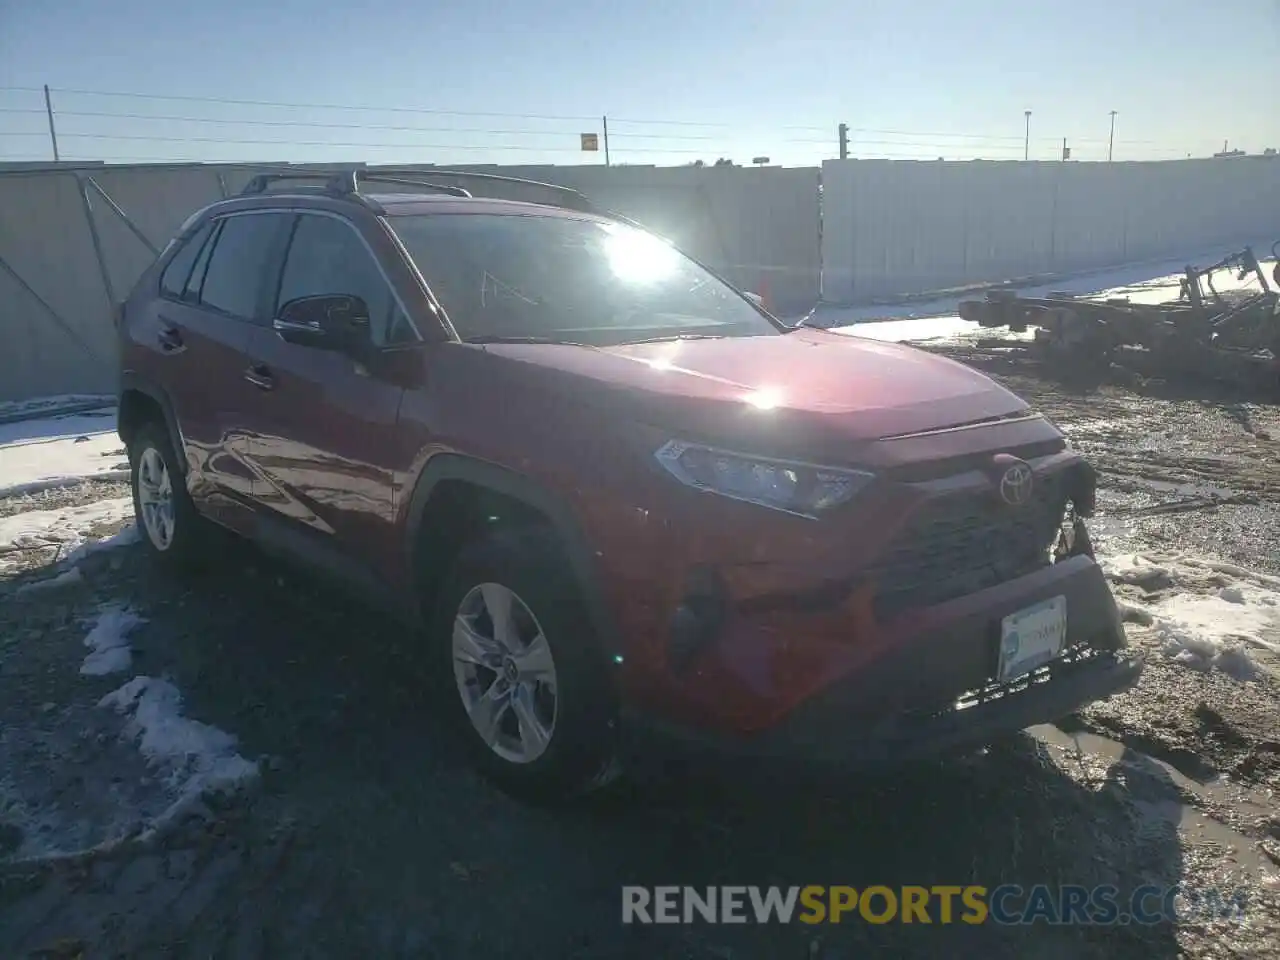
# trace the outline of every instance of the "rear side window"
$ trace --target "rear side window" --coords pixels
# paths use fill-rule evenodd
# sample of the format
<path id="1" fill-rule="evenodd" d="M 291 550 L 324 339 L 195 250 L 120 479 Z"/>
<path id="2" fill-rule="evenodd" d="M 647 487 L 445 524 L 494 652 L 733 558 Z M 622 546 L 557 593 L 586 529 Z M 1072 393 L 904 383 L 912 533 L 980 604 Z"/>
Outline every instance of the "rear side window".
<path id="1" fill-rule="evenodd" d="M 212 225 L 212 235 L 204 244 L 195 262 L 194 266 L 183 293 L 183 300 L 192 303 L 199 303 L 204 277 L 207 271 L 212 252 L 217 242 L 217 237 L 221 229 L 223 221 L 219 220 Z"/>
<path id="2" fill-rule="evenodd" d="M 215 243 L 199 289 L 199 297 L 202 304 L 237 318 L 260 320 L 259 302 L 265 271 L 275 251 L 280 230 L 287 218 L 280 214 L 244 214 L 225 218 Z"/>
<path id="3" fill-rule="evenodd" d="M 359 296 L 367 303 L 370 315 L 370 337 L 375 346 L 382 346 L 414 340 L 415 335 L 389 284 L 372 255 L 356 234 L 354 226 L 331 217 L 304 214 L 299 216 L 284 266 L 276 305 L 277 315 L 281 306 L 298 297 L 340 294 Z"/>
<path id="4" fill-rule="evenodd" d="M 163 271 L 160 282 L 161 293 L 166 298 L 179 299 L 183 297 L 194 263 L 204 247 L 213 228 L 213 223 L 207 223 L 180 246 Z"/>

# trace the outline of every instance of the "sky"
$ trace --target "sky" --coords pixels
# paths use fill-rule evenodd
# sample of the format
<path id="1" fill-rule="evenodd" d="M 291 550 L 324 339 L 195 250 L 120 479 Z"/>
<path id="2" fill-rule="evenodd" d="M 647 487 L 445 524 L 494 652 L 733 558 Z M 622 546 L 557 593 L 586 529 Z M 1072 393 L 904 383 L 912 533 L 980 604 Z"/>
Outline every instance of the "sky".
<path id="1" fill-rule="evenodd" d="M 884 0 L 704 0 L 625 2 L 377 0 L 363 5 L 287 0 L 182 4 L 173 0 L 0 0 L 0 160 L 51 158 L 42 87 L 49 84 L 62 159 L 560 163 L 605 163 L 604 152 L 582 152 L 580 134 L 601 133 L 607 115 L 611 162 L 671 165 L 767 157 L 772 164 L 806 165 L 837 156 L 837 124 L 849 124 L 851 156 L 932 159 L 1022 159 L 1029 109 L 1031 158 L 1059 159 L 1064 136 L 1077 160 L 1106 160 L 1113 109 L 1116 161 L 1208 156 L 1226 142 L 1252 153 L 1280 145 L 1280 0 Z"/>

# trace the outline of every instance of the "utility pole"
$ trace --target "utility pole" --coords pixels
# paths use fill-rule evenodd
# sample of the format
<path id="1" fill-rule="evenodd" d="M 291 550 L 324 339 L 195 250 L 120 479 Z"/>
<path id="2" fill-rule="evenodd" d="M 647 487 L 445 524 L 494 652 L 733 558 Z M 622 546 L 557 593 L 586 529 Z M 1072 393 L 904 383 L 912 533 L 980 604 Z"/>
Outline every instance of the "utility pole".
<path id="1" fill-rule="evenodd" d="M 57 162 L 60 160 L 56 136 L 56 132 L 49 85 L 45 84 L 43 88 L 45 103 L 54 161 Z"/>
<path id="2" fill-rule="evenodd" d="M 607 120 L 607 114 L 602 119 L 603 136 L 606 167 L 610 166 L 609 139 Z"/>
<path id="3" fill-rule="evenodd" d="M 1112 162 L 1114 139 L 1116 110 L 1110 110 L 1110 130 L 1108 150 L 1108 162 Z"/>
<path id="4" fill-rule="evenodd" d="M 1024 150 L 1024 161 L 1029 160 L 1029 134 L 1030 120 L 1032 113 L 1031 109 L 1024 111 L 1025 121 Z"/>
<path id="5" fill-rule="evenodd" d="M 848 135 L 849 129 L 847 123 L 842 122 L 838 126 L 839 158 L 842 160 L 848 159 Z"/>

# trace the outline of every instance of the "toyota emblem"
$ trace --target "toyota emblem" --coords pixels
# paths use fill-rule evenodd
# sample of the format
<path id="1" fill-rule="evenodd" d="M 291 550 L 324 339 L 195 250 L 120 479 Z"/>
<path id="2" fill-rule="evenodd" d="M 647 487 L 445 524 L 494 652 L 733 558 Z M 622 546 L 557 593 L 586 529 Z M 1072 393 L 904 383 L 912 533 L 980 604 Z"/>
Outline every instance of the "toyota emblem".
<path id="1" fill-rule="evenodd" d="M 1029 465 L 1023 462 L 1017 462 L 1008 468 L 1001 478 L 999 485 L 1000 496 L 1008 504 L 1012 506 L 1020 506 L 1028 502 L 1031 496 L 1034 484 L 1033 474 Z"/>

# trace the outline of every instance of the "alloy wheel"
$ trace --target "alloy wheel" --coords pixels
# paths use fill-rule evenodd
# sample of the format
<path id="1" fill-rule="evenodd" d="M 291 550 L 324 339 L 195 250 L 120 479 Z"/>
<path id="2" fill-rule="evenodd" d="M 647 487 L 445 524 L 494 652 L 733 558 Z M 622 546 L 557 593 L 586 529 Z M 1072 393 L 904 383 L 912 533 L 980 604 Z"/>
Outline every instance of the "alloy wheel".
<path id="1" fill-rule="evenodd" d="M 155 447 L 148 447 L 142 452 L 139 462 L 137 476 L 138 503 L 142 514 L 141 519 L 149 540 L 157 550 L 166 551 L 173 542 L 175 526 L 174 504 L 171 477 L 162 455 Z"/>
<path id="2" fill-rule="evenodd" d="M 510 589 L 497 583 L 483 583 L 472 588 L 463 598 L 455 616 L 452 634 L 452 654 L 456 686 L 473 728 L 492 752 L 511 763 L 524 764 L 534 761 L 546 751 L 554 733 L 558 707 L 556 671 L 551 649 L 539 623 L 528 606 Z"/>

